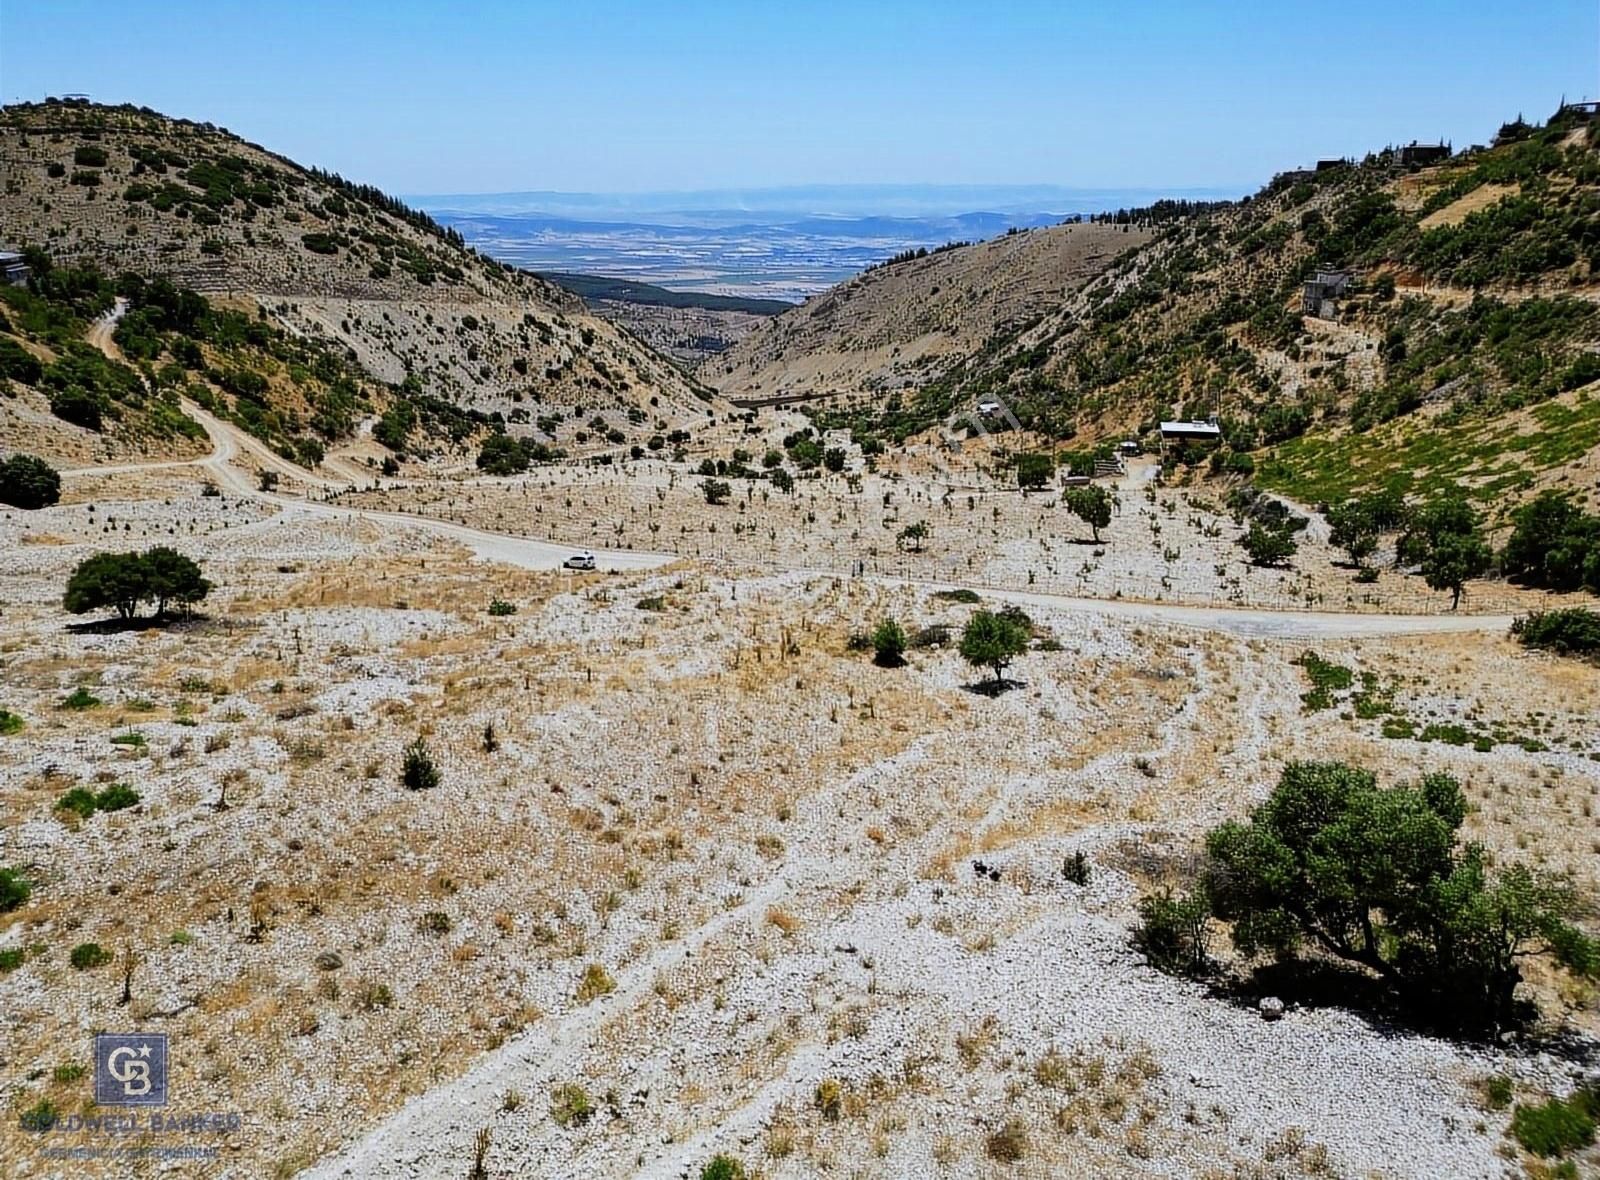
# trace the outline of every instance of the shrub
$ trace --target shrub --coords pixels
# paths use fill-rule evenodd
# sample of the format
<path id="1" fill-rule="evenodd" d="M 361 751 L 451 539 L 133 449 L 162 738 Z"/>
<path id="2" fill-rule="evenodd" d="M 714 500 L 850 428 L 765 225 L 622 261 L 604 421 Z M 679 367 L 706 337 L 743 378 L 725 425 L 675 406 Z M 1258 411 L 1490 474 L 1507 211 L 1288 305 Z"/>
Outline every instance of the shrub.
<path id="1" fill-rule="evenodd" d="M 333 235 L 323 232 L 314 232 L 302 235 L 302 243 L 307 250 L 322 255 L 337 255 L 339 248 L 338 239 Z"/>
<path id="2" fill-rule="evenodd" d="M 21 731 L 24 727 L 24 721 L 22 716 L 0 707 L 0 736 L 12 735 Z"/>
<path id="3" fill-rule="evenodd" d="M 816 1086 L 813 1097 L 813 1104 L 826 1121 L 838 1121 L 842 1113 L 844 1091 L 841 1083 L 837 1079 L 827 1078 L 820 1081 Z"/>
<path id="4" fill-rule="evenodd" d="M 1003 1162 L 1017 1162 L 1024 1158 L 1027 1148 L 1027 1139 L 1026 1128 L 1021 1119 L 1014 1116 L 1006 1121 L 1001 1128 L 988 1136 L 985 1143 L 985 1150 L 989 1158 Z"/>
<path id="5" fill-rule="evenodd" d="M 113 954 L 96 943 L 88 942 L 74 946 L 69 955 L 69 963 L 74 969 L 81 970 L 95 969 L 112 962 Z"/>
<path id="6" fill-rule="evenodd" d="M 586 967 L 576 990 L 576 998 L 579 1003 L 587 1003 L 615 990 L 616 985 L 614 980 L 601 963 L 591 962 Z"/>
<path id="7" fill-rule="evenodd" d="M 518 609 L 516 605 L 508 601 L 495 597 L 488 606 L 488 614 L 493 617 L 504 617 L 516 614 Z"/>
<path id="8" fill-rule="evenodd" d="M 899 623 L 892 619 L 884 619 L 875 628 L 871 637 L 875 663 L 884 667 L 898 667 L 904 663 L 904 656 L 908 643 L 906 633 Z"/>
<path id="9" fill-rule="evenodd" d="M 558 1086 L 552 1091 L 550 1109 L 552 1119 L 561 1127 L 581 1125 L 594 1114 L 594 1107 L 585 1089 L 579 1083 L 569 1082 Z"/>
<path id="10" fill-rule="evenodd" d="M 965 588 L 949 589 L 933 593 L 934 598 L 955 603 L 966 604 L 975 604 L 981 601 L 980 595 L 975 591 Z"/>
<path id="11" fill-rule="evenodd" d="M 0 503 L 27 510 L 37 510 L 59 502 L 61 482 L 59 474 L 46 461 L 30 455 L 16 454 L 0 463 Z"/>
<path id="12" fill-rule="evenodd" d="M 72 424 L 97 432 L 102 431 L 105 405 L 100 395 L 76 386 L 69 387 L 51 392 L 49 400 L 51 412 L 57 417 Z"/>
<path id="13" fill-rule="evenodd" d="M 436 788 L 440 784 L 441 776 L 424 739 L 420 736 L 404 749 L 401 779 L 403 785 L 409 790 L 423 790 Z"/>
<path id="14" fill-rule="evenodd" d="M 74 787 L 59 798 L 55 805 L 57 810 L 72 812 L 84 819 L 90 818 L 96 809 L 97 800 L 94 792 L 82 787 Z"/>
<path id="15" fill-rule="evenodd" d="M 1600 1114 L 1600 1087 L 1592 1086 L 1578 1089 L 1568 1100 L 1552 1099 L 1538 1105 L 1517 1105 L 1513 1113 L 1510 1130 L 1523 1148 L 1536 1155 L 1548 1158 L 1586 1147 L 1594 1141 L 1596 1132 L 1596 1119 Z"/>
<path id="16" fill-rule="evenodd" d="M 700 1174 L 700 1180 L 746 1180 L 747 1173 L 742 1161 L 720 1152 L 704 1165 Z"/>
<path id="17" fill-rule="evenodd" d="M 1538 612 L 1513 620 L 1511 634 L 1525 646 L 1552 650 L 1559 654 L 1585 654 L 1600 653 L 1600 613 L 1581 607 Z"/>
<path id="18" fill-rule="evenodd" d="M 1172 974 L 1201 975 L 1209 968 L 1208 937 L 1209 907 L 1203 895 L 1198 893 L 1176 897 L 1168 889 L 1142 899 L 1138 906 L 1140 921 L 1134 932 L 1134 941 L 1153 967 Z"/>
<path id="19" fill-rule="evenodd" d="M 60 707 L 64 709 L 75 711 L 81 711 L 101 706 L 102 701 L 96 697 L 84 686 L 79 686 L 61 702 Z"/>
<path id="20" fill-rule="evenodd" d="M 8 868 L 0 868 L 0 913 L 10 912 L 19 908 L 27 902 L 31 894 L 31 883 L 18 869 Z"/>
<path id="21" fill-rule="evenodd" d="M 18 968 L 24 963 L 25 953 L 22 948 L 8 948 L 0 951 L 0 974 L 8 973 Z"/>
<path id="22" fill-rule="evenodd" d="M 106 787 L 97 796 L 95 802 L 96 810 L 110 812 L 126 809 L 137 805 L 141 800 L 139 793 L 127 783 L 117 783 Z"/>
<path id="23" fill-rule="evenodd" d="M 731 485 L 723 480 L 709 479 L 702 482 L 701 487 L 707 505 L 720 505 L 727 502 L 732 492 Z"/>
<path id="24" fill-rule="evenodd" d="M 82 167 L 101 168 L 106 166 L 108 157 L 104 148 L 91 145 L 80 145 L 75 148 L 73 159 L 74 164 Z"/>

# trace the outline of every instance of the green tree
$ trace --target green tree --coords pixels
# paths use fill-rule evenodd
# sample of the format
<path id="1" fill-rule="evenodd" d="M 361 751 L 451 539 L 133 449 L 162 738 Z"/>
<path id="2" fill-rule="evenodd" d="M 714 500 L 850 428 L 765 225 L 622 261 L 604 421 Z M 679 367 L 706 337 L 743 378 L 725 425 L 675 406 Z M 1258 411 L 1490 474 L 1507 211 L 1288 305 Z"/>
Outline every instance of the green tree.
<path id="1" fill-rule="evenodd" d="M 410 401 L 401 398 L 396 400 L 383 414 L 373 429 L 373 436 L 380 444 L 397 453 L 404 453 L 410 435 L 416 424 L 416 409 Z"/>
<path id="2" fill-rule="evenodd" d="M 1460 494 L 1450 494 L 1431 501 L 1413 512 L 1408 527 L 1397 542 L 1397 561 L 1403 565 L 1416 566 L 1431 589 L 1452 591 L 1452 610 L 1456 609 L 1465 583 L 1486 573 L 1492 561 L 1492 552 L 1483 537 L 1477 511 Z"/>
<path id="3" fill-rule="evenodd" d="M 915 552 L 920 552 L 926 539 L 931 535 L 931 528 L 924 521 L 917 521 L 901 529 L 897 535 L 896 542 L 898 547 Z"/>
<path id="4" fill-rule="evenodd" d="M 27 510 L 36 510 L 59 502 L 61 481 L 57 471 L 43 460 L 31 455 L 16 454 L 0 462 L 0 503 Z"/>
<path id="5" fill-rule="evenodd" d="M 518 440 L 504 433 L 492 433 L 482 442 L 475 466 L 487 473 L 496 476 L 508 476 L 525 472 L 530 464 L 528 454 Z"/>
<path id="6" fill-rule="evenodd" d="M 838 473 L 843 471 L 846 460 L 846 453 L 842 448 L 834 447 L 823 451 L 822 461 L 826 470 L 832 473 Z"/>
<path id="7" fill-rule="evenodd" d="M 1330 528 L 1330 543 L 1346 552 L 1355 566 L 1364 567 L 1366 560 L 1376 549 L 1379 537 L 1379 529 L 1366 501 L 1361 499 L 1350 499 L 1329 509 L 1327 517 Z"/>
<path id="8" fill-rule="evenodd" d="M 1053 479 L 1055 472 L 1055 461 L 1052 455 L 1040 452 L 1028 452 L 1016 455 L 1016 471 L 1018 486 L 1025 490 L 1044 487 Z"/>
<path id="9" fill-rule="evenodd" d="M 1432 544 L 1419 569 L 1427 585 L 1434 590 L 1449 590 L 1452 594 L 1451 610 L 1457 609 L 1466 582 L 1480 577 L 1489 570 L 1493 557 L 1492 551 L 1481 535 L 1473 534 L 1445 534 Z"/>
<path id="10" fill-rule="evenodd" d="M 1282 566 L 1297 553 L 1297 545 L 1291 529 L 1267 525 L 1253 520 L 1240 543 L 1245 550 L 1252 564 L 1264 567 Z"/>
<path id="11" fill-rule="evenodd" d="M 169 604 L 176 604 L 186 611 L 207 596 L 212 587 L 210 582 L 202 576 L 198 564 L 190 558 L 170 547 L 160 546 L 146 551 L 140 558 L 146 582 L 145 596 L 156 601 L 158 618 L 165 615 Z"/>
<path id="12" fill-rule="evenodd" d="M 714 479 L 709 479 L 702 482 L 701 487 L 707 505 L 720 505 L 726 503 L 732 492 L 731 485 L 726 481 Z"/>
<path id="13" fill-rule="evenodd" d="M 1232 942 L 1242 955 L 1294 956 L 1308 944 L 1319 953 L 1358 964 L 1437 1018 L 1464 1026 L 1491 1027 L 1510 1022 L 1522 957 L 1544 952 L 1576 970 L 1591 971 L 1600 961 L 1596 945 L 1567 922 L 1574 904 L 1569 889 L 1539 880 L 1519 864 L 1492 878 L 1481 848 L 1457 843 L 1467 806 L 1457 781 L 1445 774 L 1430 774 L 1411 786 L 1380 788 L 1371 772 L 1339 763 L 1294 763 L 1285 768 L 1271 797 L 1244 822 L 1228 821 L 1208 833 L 1203 892 L 1217 917 L 1231 923 Z"/>
<path id="14" fill-rule="evenodd" d="M 785 494 L 792 492 L 795 485 L 794 477 L 787 471 L 780 467 L 772 469 L 768 477 L 773 486 Z"/>
<path id="15" fill-rule="evenodd" d="M 1111 520 L 1113 503 L 1111 494 L 1104 488 L 1097 485 L 1069 488 L 1063 493 L 1062 502 L 1073 514 L 1090 525 L 1094 543 L 1100 543 L 1100 529 L 1108 526 Z"/>
<path id="16" fill-rule="evenodd" d="M 140 602 L 148 596 L 149 582 L 141 556 L 135 552 L 95 554 L 81 562 L 70 575 L 63 598 L 63 608 L 74 614 L 82 614 L 113 606 L 122 619 L 131 619 L 136 614 Z"/>
<path id="17" fill-rule="evenodd" d="M 51 411 L 57 418 L 96 432 L 102 431 L 105 403 L 100 395 L 75 385 L 51 393 L 49 401 Z"/>
<path id="18" fill-rule="evenodd" d="M 1008 612 L 994 613 L 980 609 L 972 615 L 963 631 L 959 646 L 960 655 L 973 667 L 987 667 L 993 670 L 995 683 L 1002 686 L 1006 683 L 1004 673 L 1012 660 L 1027 650 L 1030 634 L 1027 624 L 1015 615 Z"/>
<path id="19" fill-rule="evenodd" d="M 1502 555 L 1502 567 L 1507 575 L 1556 590 L 1574 590 L 1586 586 L 1600 590 L 1600 516 L 1589 516 L 1558 491 L 1545 491 L 1512 513 L 1514 527 Z"/>
<path id="20" fill-rule="evenodd" d="M 898 667 L 904 663 L 904 654 L 909 643 L 905 631 L 897 621 L 886 618 L 879 623 L 872 633 L 871 640 L 874 651 L 876 664 L 886 667 Z"/>

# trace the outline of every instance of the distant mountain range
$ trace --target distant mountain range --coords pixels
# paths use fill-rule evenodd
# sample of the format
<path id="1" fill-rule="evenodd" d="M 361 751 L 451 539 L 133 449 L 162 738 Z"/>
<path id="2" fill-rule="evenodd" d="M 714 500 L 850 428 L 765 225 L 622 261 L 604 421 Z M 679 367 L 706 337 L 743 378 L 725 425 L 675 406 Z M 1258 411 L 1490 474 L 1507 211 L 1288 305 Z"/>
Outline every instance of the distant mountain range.
<path id="1" fill-rule="evenodd" d="M 433 213 L 486 214 L 505 216 L 536 215 L 585 221 L 619 221 L 648 224 L 724 226 L 747 222 L 767 224 L 822 218 L 863 219 L 878 217 L 903 219 L 948 218 L 981 210 L 1004 216 L 1071 216 L 1145 205 L 1163 197 L 1209 200 L 1243 195 L 1232 189 L 1185 189 L 1081 188 L 1051 185 L 1001 186 L 953 185 L 813 185 L 764 188 L 626 193 L 578 193 L 539 191 L 484 194 L 416 195 L 404 198 L 411 204 Z"/>
<path id="2" fill-rule="evenodd" d="M 905 250 L 993 238 L 1010 230 L 1050 226 L 1072 217 L 1149 204 L 1160 197 L 1206 200 L 1238 194 L 1216 190 L 1075 189 L 1056 186 L 882 186 L 810 186 L 766 189 L 624 194 L 538 192 L 425 196 L 409 198 L 489 255 L 531 270 L 602 275 L 683 291 L 702 291 L 751 298 L 800 300 Z"/>

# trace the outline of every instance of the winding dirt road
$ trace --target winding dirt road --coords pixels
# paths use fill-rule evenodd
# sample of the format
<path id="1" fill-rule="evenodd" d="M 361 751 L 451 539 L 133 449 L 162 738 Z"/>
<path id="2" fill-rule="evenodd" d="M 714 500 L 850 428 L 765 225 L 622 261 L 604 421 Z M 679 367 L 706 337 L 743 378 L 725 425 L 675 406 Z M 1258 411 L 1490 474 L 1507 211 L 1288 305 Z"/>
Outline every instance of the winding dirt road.
<path id="1" fill-rule="evenodd" d="M 574 546 L 492 532 L 421 516 L 321 503 L 260 490 L 257 472 L 264 469 L 328 490 L 349 488 L 351 480 L 321 477 L 282 458 L 259 440 L 185 399 L 182 409 L 202 425 L 212 446 L 212 454 L 200 459 L 67 469 L 63 476 L 111 475 L 164 468 L 200 468 L 232 495 L 276 506 L 281 512 L 319 519 L 360 519 L 437 536 L 464 545 L 478 558 L 535 570 L 556 570 L 576 551 Z M 1386 615 L 1332 612 L 1298 612 L 1085 598 L 948 582 L 924 583 L 883 575 L 864 575 L 876 584 L 957 586 L 972 589 L 989 598 L 1025 606 L 1090 612 L 1111 617 L 1259 638 L 1348 638 L 1430 633 L 1503 632 L 1511 625 L 1510 615 Z M 619 571 L 655 569 L 680 559 L 678 554 L 604 549 L 595 551 L 598 569 Z M 116 308 L 94 324 L 87 339 L 109 356 L 122 360 L 112 335 L 127 305 L 120 299 Z M 846 569 L 810 568 L 790 571 L 804 575 L 848 577 Z"/>

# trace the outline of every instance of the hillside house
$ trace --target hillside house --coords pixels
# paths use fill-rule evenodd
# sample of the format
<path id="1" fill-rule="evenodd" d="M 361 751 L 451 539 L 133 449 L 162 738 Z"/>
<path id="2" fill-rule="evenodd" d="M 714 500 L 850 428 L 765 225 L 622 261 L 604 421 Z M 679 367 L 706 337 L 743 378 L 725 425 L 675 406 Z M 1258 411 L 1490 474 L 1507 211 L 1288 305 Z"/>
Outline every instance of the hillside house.
<path id="1" fill-rule="evenodd" d="M 1163 456 L 1169 445 L 1196 443 L 1207 445 L 1218 445 L 1222 439 L 1221 426 L 1216 420 L 1197 420 L 1193 421 L 1164 421 L 1160 423 L 1160 437 Z"/>
<path id="2" fill-rule="evenodd" d="M 1449 159 L 1453 150 L 1442 142 L 1438 144 L 1421 144 L 1414 141 L 1411 145 L 1400 147 L 1398 153 L 1399 164 L 1403 167 L 1418 167 L 1432 165 Z"/>
<path id="3" fill-rule="evenodd" d="M 1313 278 L 1306 281 L 1303 290 L 1303 314 L 1325 319 L 1332 319 L 1337 311 L 1337 301 L 1346 295 L 1354 279 L 1352 272 L 1328 270 L 1317 272 Z"/>
<path id="4" fill-rule="evenodd" d="M 0 253 L 0 280 L 9 285 L 19 286 L 26 285 L 30 276 L 30 269 L 20 252 L 4 251 Z"/>

